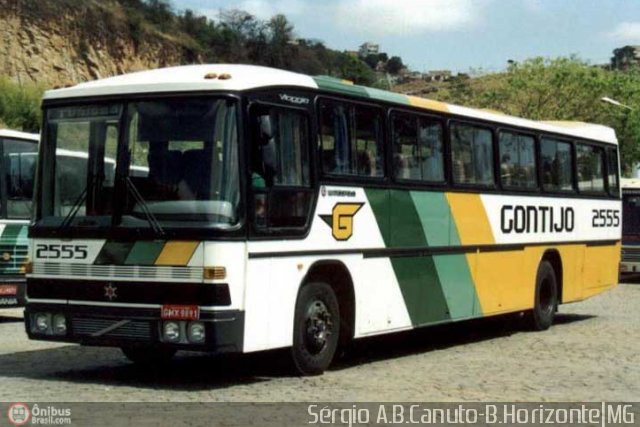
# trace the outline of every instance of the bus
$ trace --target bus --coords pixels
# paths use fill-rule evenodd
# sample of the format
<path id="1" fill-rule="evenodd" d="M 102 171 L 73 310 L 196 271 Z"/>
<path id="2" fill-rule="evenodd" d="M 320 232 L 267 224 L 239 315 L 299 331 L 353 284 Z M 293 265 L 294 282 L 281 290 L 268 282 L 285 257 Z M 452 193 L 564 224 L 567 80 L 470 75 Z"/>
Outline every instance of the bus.
<path id="1" fill-rule="evenodd" d="M 0 129 L 0 156 L 3 160 L 0 165 L 0 308 L 14 307 L 24 305 L 25 299 L 25 265 L 27 261 L 27 228 L 31 213 L 31 200 L 33 196 L 33 191 L 37 150 L 39 135 L 4 129 Z"/>
<path id="2" fill-rule="evenodd" d="M 178 350 L 245 353 L 289 347 L 293 367 L 303 375 L 320 374 L 329 367 L 338 347 L 358 338 L 480 317 L 525 312 L 530 328 L 543 331 L 551 325 L 558 305 L 582 300 L 616 286 L 620 250 L 621 213 L 618 146 L 614 130 L 603 126 L 571 122 L 538 122 L 360 86 L 330 77 L 314 77 L 265 67 L 221 64 L 174 67 L 133 73 L 46 92 L 43 101 L 44 118 L 34 220 L 30 228 L 31 256 L 25 323 L 30 339 L 119 347 L 130 360 L 140 363 L 166 361 Z M 69 184 L 55 162 L 58 148 L 87 152 L 86 175 Z M 106 158 L 116 159 L 114 180 L 105 179 Z"/>
<path id="3" fill-rule="evenodd" d="M 620 269 L 620 273 L 621 277 L 630 275 L 640 273 L 640 178 L 621 178 L 622 196 L 622 247 Z"/>

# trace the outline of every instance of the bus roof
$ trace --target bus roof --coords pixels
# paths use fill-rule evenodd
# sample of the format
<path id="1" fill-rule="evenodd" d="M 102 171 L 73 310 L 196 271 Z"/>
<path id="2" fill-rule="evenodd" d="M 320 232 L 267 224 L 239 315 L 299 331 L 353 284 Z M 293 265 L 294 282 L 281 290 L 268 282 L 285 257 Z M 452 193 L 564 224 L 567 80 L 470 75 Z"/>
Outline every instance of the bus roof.
<path id="1" fill-rule="evenodd" d="M 293 72 L 259 66 L 230 64 L 212 64 L 181 66 L 137 72 L 83 83 L 74 86 L 45 92 L 44 99 L 49 100 L 82 97 L 181 92 L 224 91 L 235 91 L 274 87 L 297 87 L 315 89 L 363 98 L 384 101 L 400 105 L 409 106 L 520 127 L 617 144 L 614 130 L 606 126 L 579 122 L 550 122 L 534 121 L 485 110 L 470 108 L 403 94 L 355 85 L 350 82 L 326 76 L 313 77 Z"/>
<path id="2" fill-rule="evenodd" d="M 7 129 L 0 129 L 0 137 L 20 139 L 33 141 L 38 143 L 39 139 L 39 134 L 28 133 Z"/>

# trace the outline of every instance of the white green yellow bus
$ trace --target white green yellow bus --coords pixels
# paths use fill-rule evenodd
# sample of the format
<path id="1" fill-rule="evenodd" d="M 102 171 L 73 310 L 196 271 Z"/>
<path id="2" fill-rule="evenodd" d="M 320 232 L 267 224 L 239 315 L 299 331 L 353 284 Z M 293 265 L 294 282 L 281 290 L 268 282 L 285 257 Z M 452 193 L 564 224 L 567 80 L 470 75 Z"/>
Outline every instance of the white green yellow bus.
<path id="1" fill-rule="evenodd" d="M 588 298 L 616 286 L 620 251 L 621 212 L 617 140 L 612 128 L 581 123 L 542 123 L 359 86 L 341 80 L 244 65 L 195 65 L 134 73 L 46 92 L 43 100 L 44 126 L 38 173 L 35 218 L 30 230 L 32 263 L 28 277 L 27 331 L 31 339 L 120 347 L 134 362 L 168 358 L 178 350 L 244 353 L 290 347 L 293 364 L 301 374 L 318 374 L 329 366 L 338 345 L 359 338 L 437 324 L 508 313 L 525 312 L 533 329 L 549 328 L 558 305 Z M 56 164 L 56 149 L 87 152 L 87 171 L 72 180 Z M 114 167 L 104 159 L 117 159 L 112 180 L 104 170 Z"/>
<path id="2" fill-rule="evenodd" d="M 25 301 L 25 264 L 27 260 L 27 237 L 28 225 L 31 214 L 31 201 L 33 194 L 36 160 L 39 136 L 34 134 L 5 129 L 0 129 L 0 189 L 0 308 L 14 307 L 23 305 Z"/>
<path id="3" fill-rule="evenodd" d="M 634 275 L 640 273 L 640 178 L 621 178 L 622 196 L 622 250 L 620 268 L 620 272 L 622 276 Z"/>

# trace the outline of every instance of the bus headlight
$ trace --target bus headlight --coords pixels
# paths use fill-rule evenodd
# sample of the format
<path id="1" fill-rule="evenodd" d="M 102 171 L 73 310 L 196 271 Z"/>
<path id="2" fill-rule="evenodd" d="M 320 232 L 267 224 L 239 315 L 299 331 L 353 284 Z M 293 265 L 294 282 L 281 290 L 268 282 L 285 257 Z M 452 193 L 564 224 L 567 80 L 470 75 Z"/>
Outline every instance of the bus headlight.
<path id="1" fill-rule="evenodd" d="M 205 340 L 205 325 L 201 322 L 194 321 L 189 323 L 188 328 L 188 338 L 189 342 L 194 343 L 203 343 Z"/>
<path id="2" fill-rule="evenodd" d="M 173 342 L 179 342 L 181 337 L 180 336 L 180 324 L 177 322 L 170 321 L 163 324 L 163 337 L 164 341 Z"/>
<path id="3" fill-rule="evenodd" d="M 67 330 L 66 319 L 66 317 L 62 314 L 55 314 L 53 317 L 53 333 L 57 335 L 65 335 Z"/>
<path id="4" fill-rule="evenodd" d="M 34 332 L 45 333 L 49 330 L 50 324 L 51 315 L 48 313 L 36 313 L 33 318 L 34 325 Z"/>

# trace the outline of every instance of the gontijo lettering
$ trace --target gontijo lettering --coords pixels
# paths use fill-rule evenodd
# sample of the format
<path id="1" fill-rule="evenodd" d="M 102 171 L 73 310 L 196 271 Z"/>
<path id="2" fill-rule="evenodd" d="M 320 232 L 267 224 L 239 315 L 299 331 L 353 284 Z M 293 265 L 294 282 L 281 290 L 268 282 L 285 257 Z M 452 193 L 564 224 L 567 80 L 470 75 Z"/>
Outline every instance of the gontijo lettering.
<path id="1" fill-rule="evenodd" d="M 565 207 L 555 208 L 552 206 L 538 206 L 504 205 L 501 209 L 501 231 L 506 234 L 515 233 L 552 233 L 573 232 L 575 225 L 575 213 L 573 207 Z"/>

